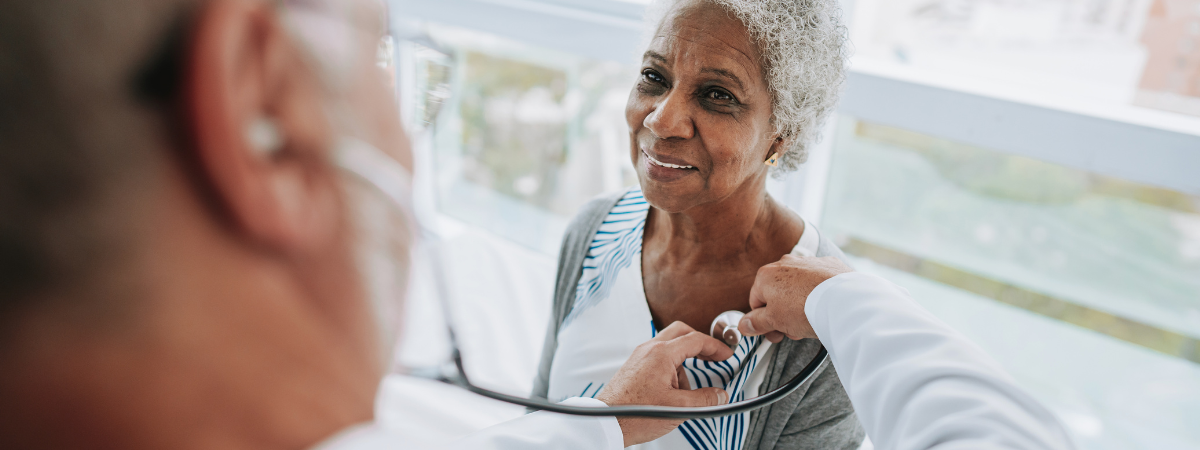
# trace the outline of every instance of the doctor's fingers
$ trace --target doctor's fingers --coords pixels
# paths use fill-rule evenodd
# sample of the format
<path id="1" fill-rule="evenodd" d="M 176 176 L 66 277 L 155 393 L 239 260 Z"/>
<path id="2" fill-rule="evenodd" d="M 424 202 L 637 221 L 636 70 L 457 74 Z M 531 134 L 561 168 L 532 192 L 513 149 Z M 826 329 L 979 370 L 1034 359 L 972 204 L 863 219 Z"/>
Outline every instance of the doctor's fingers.
<path id="1" fill-rule="evenodd" d="M 798 275 L 803 275 L 818 258 L 810 257 L 798 257 L 791 255 L 784 255 L 779 261 L 762 266 L 756 273 L 755 281 L 751 289 L 749 301 L 751 309 L 759 309 L 774 301 L 786 301 L 790 299 L 787 293 L 797 288 Z"/>
<path id="2" fill-rule="evenodd" d="M 678 389 L 691 390 L 691 384 L 688 377 L 686 369 L 681 365 L 676 368 L 677 386 Z"/>
<path id="3" fill-rule="evenodd" d="M 807 295 L 802 291 L 804 287 L 795 286 L 799 281 L 796 265 L 802 265 L 808 262 L 788 255 L 779 262 L 763 266 L 757 273 L 755 282 L 751 289 L 750 300 L 752 310 L 741 319 L 738 325 L 739 330 L 743 335 L 750 336 L 765 335 L 770 342 L 780 342 L 785 335 L 798 340 L 797 332 L 808 326 L 807 319 L 804 315 L 804 306 Z"/>
<path id="4" fill-rule="evenodd" d="M 751 313 L 760 312 L 755 316 L 761 318 L 757 324 L 752 323 L 752 319 L 747 315 L 739 321 L 738 328 L 741 333 L 746 336 L 755 336 L 765 334 L 765 338 L 772 343 L 779 343 L 784 337 L 783 333 L 776 331 L 773 321 L 769 320 L 770 316 L 767 303 L 762 291 L 763 288 L 756 282 L 751 291 L 750 297 Z"/>
<path id="5" fill-rule="evenodd" d="M 767 299 L 764 290 L 767 289 L 763 281 L 764 273 L 768 273 L 771 271 L 768 267 L 778 263 L 774 263 L 761 267 L 757 272 L 755 281 L 751 289 L 749 299 L 750 308 L 754 310 L 765 307 L 767 304 Z"/>
<path id="6" fill-rule="evenodd" d="M 697 358 L 710 361 L 723 361 L 733 357 L 733 350 L 726 344 L 712 337 L 700 332 L 693 331 L 685 335 L 670 340 L 658 342 L 652 350 L 658 352 L 658 356 L 669 362 L 674 366 L 680 366 L 687 358 Z"/>
<path id="7" fill-rule="evenodd" d="M 804 299 L 790 294 L 792 290 L 790 285 L 793 284 L 793 274 L 789 274 L 789 258 L 798 259 L 785 254 L 784 260 L 763 266 L 757 271 L 755 281 L 751 288 L 749 299 L 749 303 L 753 313 L 757 311 L 756 317 L 763 317 L 752 326 L 740 324 L 747 323 L 748 315 L 742 319 L 739 325 L 739 330 L 745 335 L 755 336 L 767 333 L 778 329 L 777 324 L 773 319 L 774 311 L 787 308 L 789 303 L 799 301 L 802 309 Z"/>
<path id="8" fill-rule="evenodd" d="M 659 332 L 655 336 L 652 340 L 659 341 L 668 341 L 697 331 L 685 323 L 679 321 L 675 321 Z"/>
<path id="9" fill-rule="evenodd" d="M 812 330 L 801 307 L 798 312 L 779 307 L 766 306 L 747 313 L 738 324 L 739 331 L 744 335 L 749 336 L 765 335 L 766 339 L 773 343 L 779 343 L 785 336 L 794 340 L 808 337 L 804 331 L 806 328 Z"/>
<path id="10" fill-rule="evenodd" d="M 674 406 L 687 407 L 697 407 L 718 406 L 728 403 L 729 396 L 726 390 L 719 388 L 712 387 L 692 390 L 678 390 L 671 393 L 672 399 L 668 401 Z"/>

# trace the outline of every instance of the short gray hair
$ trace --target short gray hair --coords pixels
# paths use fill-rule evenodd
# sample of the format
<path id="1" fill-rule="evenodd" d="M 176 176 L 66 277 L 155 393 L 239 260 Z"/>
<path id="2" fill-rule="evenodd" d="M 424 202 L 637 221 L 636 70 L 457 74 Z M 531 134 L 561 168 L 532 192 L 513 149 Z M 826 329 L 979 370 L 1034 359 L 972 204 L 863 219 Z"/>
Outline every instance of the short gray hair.
<path id="1" fill-rule="evenodd" d="M 823 124 L 835 108 L 845 76 L 848 53 L 847 30 L 843 24 L 839 0 L 705 0 L 721 7 L 741 20 L 758 46 L 769 91 L 772 96 L 773 122 L 776 132 L 791 140 L 791 147 L 781 159 L 776 175 L 795 170 L 806 161 L 810 147 L 820 141 Z M 670 8 L 682 0 L 657 0 L 647 11 L 647 18 L 653 34 Z"/>
<path id="2" fill-rule="evenodd" d="M 145 206 L 156 181 L 153 170 L 166 162 L 166 146 L 186 142 L 171 125 L 171 103 L 181 61 L 171 47 L 186 45 L 184 22 L 201 0 L 110 0 L 100 1 L 40 0 L 0 2 L 0 251 L 0 332 L 10 325 L 7 321 L 17 310 L 57 297 L 47 291 L 79 289 L 84 280 L 117 278 L 98 274 L 111 269 L 130 254 L 132 230 L 142 218 L 132 213 Z M 106 295 L 89 286 L 86 290 L 95 297 Z"/>

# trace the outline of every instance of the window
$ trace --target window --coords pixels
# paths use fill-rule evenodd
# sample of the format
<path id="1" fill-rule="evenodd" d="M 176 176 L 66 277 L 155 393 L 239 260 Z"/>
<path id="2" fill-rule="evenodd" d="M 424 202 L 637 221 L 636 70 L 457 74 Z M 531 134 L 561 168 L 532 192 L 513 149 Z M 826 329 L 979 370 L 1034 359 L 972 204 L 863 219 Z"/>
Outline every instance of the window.
<path id="1" fill-rule="evenodd" d="M 853 37 L 859 57 L 873 64 L 924 72 L 927 78 L 938 78 L 1003 96 L 1034 97 L 1061 104 L 1082 103 L 1120 111 L 1128 104 L 1200 117 L 1200 3 L 1193 0 L 857 0 L 855 7 Z"/>
<path id="2" fill-rule="evenodd" d="M 1200 448 L 1200 260 L 1200 0 L 844 0 L 855 51 L 839 114 L 800 172 L 768 185 L 773 194 L 836 239 L 860 270 L 878 273 L 909 289 L 923 305 L 982 346 L 1063 420 L 1084 450 Z M 556 253 L 563 226 L 580 204 L 597 194 L 633 184 L 623 110 L 640 48 L 642 1 L 594 0 L 404 0 L 395 10 L 420 20 L 412 27 L 453 55 L 457 99 L 422 144 L 431 201 L 442 214 L 548 257 Z"/>
<path id="3" fill-rule="evenodd" d="M 428 25 L 428 35 L 455 59 L 452 77 L 457 95 L 433 130 L 432 154 L 437 210 L 448 216 L 548 254 L 555 254 L 567 222 L 581 205 L 594 196 L 636 183 L 629 160 L 627 128 L 624 121 L 624 103 L 637 71 L 621 64 L 587 58 L 500 38 L 495 35 L 446 26 Z"/>
<path id="4" fill-rule="evenodd" d="M 1200 197 L 1149 186 L 846 117 L 839 119 L 822 226 L 862 266 L 909 288 L 920 302 L 986 348 L 1057 413 L 1086 448 L 1188 448 L 1188 442 L 1199 442 L 1194 420 L 1200 412 L 1200 266 Z"/>

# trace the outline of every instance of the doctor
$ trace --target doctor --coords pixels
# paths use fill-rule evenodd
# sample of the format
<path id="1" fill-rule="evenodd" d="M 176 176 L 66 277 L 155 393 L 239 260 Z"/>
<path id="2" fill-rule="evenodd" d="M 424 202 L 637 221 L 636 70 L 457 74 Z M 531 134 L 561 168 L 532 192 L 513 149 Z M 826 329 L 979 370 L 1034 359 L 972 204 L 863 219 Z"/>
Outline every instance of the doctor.
<path id="1" fill-rule="evenodd" d="M 407 286 L 403 278 L 374 275 L 406 273 L 409 244 L 394 228 L 372 230 L 372 222 L 406 223 L 403 211 L 387 209 L 334 161 L 346 149 L 380 152 L 409 167 L 409 150 L 376 56 L 384 29 L 379 2 L 364 0 L 104 0 L 0 1 L 0 406 L 0 448 L 199 448 L 407 448 L 406 439 L 372 426 L 373 402 L 399 311 L 387 307 Z M 1052 417 L 1020 391 L 983 353 L 924 312 L 893 285 L 823 260 L 784 260 L 760 271 L 747 330 L 778 337 L 819 337 L 827 346 L 869 434 L 880 448 L 1071 448 Z M 637 350 L 598 399 L 569 399 L 572 404 L 709 406 L 725 402 L 722 391 L 679 389 L 676 370 L 686 357 L 725 359 L 729 350 L 716 341 L 678 325 Z M 678 423 L 645 419 L 581 418 L 537 412 L 470 437 L 454 446 L 475 449 L 614 449 L 662 436 Z"/>

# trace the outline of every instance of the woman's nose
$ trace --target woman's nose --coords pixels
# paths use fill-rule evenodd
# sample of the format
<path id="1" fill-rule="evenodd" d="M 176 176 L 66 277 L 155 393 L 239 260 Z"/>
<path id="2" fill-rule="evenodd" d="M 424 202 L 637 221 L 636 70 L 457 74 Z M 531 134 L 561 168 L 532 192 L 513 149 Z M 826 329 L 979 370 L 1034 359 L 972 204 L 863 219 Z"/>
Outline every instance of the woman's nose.
<path id="1" fill-rule="evenodd" d="M 695 131 L 684 95 L 671 93 L 661 100 L 644 120 L 643 125 L 654 133 L 660 139 L 678 138 L 683 139 L 688 139 L 692 137 Z"/>

